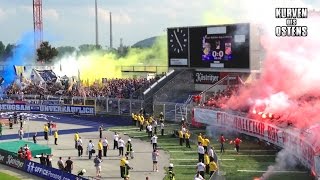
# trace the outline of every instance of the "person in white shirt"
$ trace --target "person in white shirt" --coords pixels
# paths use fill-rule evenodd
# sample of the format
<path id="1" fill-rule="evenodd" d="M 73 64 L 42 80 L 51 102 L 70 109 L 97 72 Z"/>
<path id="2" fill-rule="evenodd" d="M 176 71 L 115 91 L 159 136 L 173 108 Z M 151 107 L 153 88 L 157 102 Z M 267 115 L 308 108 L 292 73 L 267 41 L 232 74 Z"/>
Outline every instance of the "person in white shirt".
<path id="1" fill-rule="evenodd" d="M 150 123 L 147 127 L 148 135 L 150 137 L 152 137 L 152 125 Z"/>
<path id="2" fill-rule="evenodd" d="M 119 149 L 119 156 L 123 156 L 123 152 L 125 144 L 125 143 L 120 136 L 118 141 Z"/>
<path id="3" fill-rule="evenodd" d="M 153 124 L 154 134 L 157 134 L 157 126 L 158 124 L 156 120 L 154 120 Z"/>
<path id="4" fill-rule="evenodd" d="M 94 149 L 94 143 L 93 145 L 92 140 L 89 140 L 89 143 L 87 147 L 87 151 L 89 155 L 89 159 L 91 159 L 92 155 L 95 150 Z"/>
<path id="5" fill-rule="evenodd" d="M 206 180 L 203 178 L 204 177 L 200 175 L 200 172 L 196 172 L 198 173 L 194 176 L 194 180 Z"/>
<path id="6" fill-rule="evenodd" d="M 161 136 L 164 136 L 164 123 L 162 121 L 160 125 L 161 129 Z"/>
<path id="7" fill-rule="evenodd" d="M 81 137 L 79 137 L 79 139 L 77 141 L 78 155 L 79 157 L 83 155 L 83 145 Z"/>
<path id="8" fill-rule="evenodd" d="M 106 157 L 107 156 L 108 142 L 107 137 L 105 137 L 105 138 L 102 143 L 103 143 L 103 156 Z"/>
<path id="9" fill-rule="evenodd" d="M 199 156 L 198 161 L 200 162 L 204 162 L 204 155 L 205 151 L 203 145 L 202 147 L 202 143 L 201 142 L 198 146 L 198 154 Z"/>
<path id="10" fill-rule="evenodd" d="M 114 145 L 113 149 L 116 150 L 114 149 L 119 149 L 118 146 L 119 135 L 118 135 L 116 131 L 115 134 L 113 136 L 114 141 Z"/>
<path id="11" fill-rule="evenodd" d="M 209 157 L 210 157 L 214 158 L 214 154 L 213 147 L 211 147 L 208 151 L 208 153 Z"/>
<path id="12" fill-rule="evenodd" d="M 158 137 L 154 134 L 152 138 L 151 137 L 151 142 L 153 146 L 153 150 L 157 149 L 157 141 Z"/>
<path id="13" fill-rule="evenodd" d="M 21 141 L 23 139 L 24 133 L 23 128 L 21 127 L 18 132 L 19 138 Z"/>
<path id="14" fill-rule="evenodd" d="M 183 144 L 185 141 L 185 135 L 187 131 L 185 127 L 183 125 L 181 130 L 183 135 Z"/>
<path id="15" fill-rule="evenodd" d="M 205 168 L 206 168 L 205 164 L 203 162 L 199 161 L 199 163 L 197 163 L 196 167 L 198 173 L 199 171 L 199 173 L 203 178 L 204 176 Z"/>

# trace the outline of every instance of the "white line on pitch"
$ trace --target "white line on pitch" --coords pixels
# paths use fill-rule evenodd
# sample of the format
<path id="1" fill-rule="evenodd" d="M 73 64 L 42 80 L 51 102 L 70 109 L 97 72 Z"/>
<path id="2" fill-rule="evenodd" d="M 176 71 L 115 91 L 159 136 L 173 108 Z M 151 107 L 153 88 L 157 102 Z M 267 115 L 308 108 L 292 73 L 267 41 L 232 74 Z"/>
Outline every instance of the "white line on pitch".
<path id="1" fill-rule="evenodd" d="M 271 171 L 274 173 L 309 173 L 306 171 Z M 251 170 L 236 170 L 239 172 L 253 172 L 264 173 L 269 171 L 265 171 Z"/>
<path id="2" fill-rule="evenodd" d="M 277 150 L 242 150 L 240 149 L 241 152 L 277 152 Z M 229 152 L 230 151 L 231 152 L 236 150 L 224 150 Z"/>
<path id="3" fill-rule="evenodd" d="M 139 128 L 128 128 L 126 129 L 107 129 L 110 131 L 117 131 L 130 130 L 139 130 Z"/>
<path id="4" fill-rule="evenodd" d="M 176 167 L 196 167 L 196 165 L 173 165 Z"/>
<path id="5" fill-rule="evenodd" d="M 240 156 L 245 156 L 258 157 L 272 157 L 277 155 L 251 155 L 237 154 L 232 155 L 228 154 L 229 155 L 221 155 L 224 156 L 231 156 L 235 157 Z"/>
<path id="6" fill-rule="evenodd" d="M 171 159 L 169 160 L 178 161 L 198 161 L 198 159 Z M 220 159 L 218 160 L 227 161 L 233 161 L 236 159 Z"/>

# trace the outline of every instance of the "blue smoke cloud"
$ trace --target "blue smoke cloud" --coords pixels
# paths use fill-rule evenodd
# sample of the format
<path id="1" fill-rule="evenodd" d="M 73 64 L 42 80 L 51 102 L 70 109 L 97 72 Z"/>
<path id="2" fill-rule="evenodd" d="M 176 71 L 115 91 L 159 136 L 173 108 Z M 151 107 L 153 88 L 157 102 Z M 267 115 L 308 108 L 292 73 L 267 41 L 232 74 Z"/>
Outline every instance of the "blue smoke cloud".
<path id="1" fill-rule="evenodd" d="M 15 44 L 16 46 L 13 51 L 12 56 L 6 59 L 4 64 L 5 66 L 4 73 L 3 71 L 2 77 L 4 78 L 4 82 L 3 86 L 7 86 L 11 84 L 15 81 L 16 75 L 15 71 L 14 66 L 23 66 L 29 64 L 33 64 L 35 61 L 35 55 L 34 40 L 34 36 L 33 32 L 31 33 L 27 33 L 23 35 L 20 41 L 19 41 Z"/>

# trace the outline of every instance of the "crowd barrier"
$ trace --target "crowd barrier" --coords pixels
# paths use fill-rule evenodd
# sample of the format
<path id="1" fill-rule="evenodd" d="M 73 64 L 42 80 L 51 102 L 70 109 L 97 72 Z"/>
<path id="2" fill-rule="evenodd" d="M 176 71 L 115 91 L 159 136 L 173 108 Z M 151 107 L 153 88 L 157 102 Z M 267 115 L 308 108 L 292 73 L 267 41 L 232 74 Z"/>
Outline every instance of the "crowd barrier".
<path id="1" fill-rule="evenodd" d="M 46 179 L 59 180 L 88 180 L 87 178 L 81 177 L 62 171 L 58 169 L 42 165 L 36 162 L 23 159 L 8 153 L 4 151 L 0 151 L 0 163 L 9 166 L 38 177 Z"/>
<path id="2" fill-rule="evenodd" d="M 212 110 L 213 109 L 198 108 L 194 108 L 194 120 L 199 123 L 203 123 L 203 124 L 221 127 L 227 127 L 236 131 L 250 136 L 255 137 L 268 142 L 282 148 L 286 148 L 290 152 L 297 157 L 300 162 L 305 166 L 310 169 L 315 176 L 320 177 L 320 158 L 319 153 L 320 148 L 316 144 L 312 142 L 313 139 L 317 140 L 312 137 L 312 133 L 305 133 L 291 127 L 286 128 L 282 128 L 268 123 L 247 118 L 247 117 L 229 112 Z"/>
<path id="3" fill-rule="evenodd" d="M 0 112 L 7 111 L 29 112 L 40 113 L 54 113 L 69 114 L 73 114 L 77 113 L 85 115 L 94 115 L 96 114 L 94 106 L 85 106 L 65 105 L 44 105 L 30 104 L 10 103 L 0 103 Z"/>

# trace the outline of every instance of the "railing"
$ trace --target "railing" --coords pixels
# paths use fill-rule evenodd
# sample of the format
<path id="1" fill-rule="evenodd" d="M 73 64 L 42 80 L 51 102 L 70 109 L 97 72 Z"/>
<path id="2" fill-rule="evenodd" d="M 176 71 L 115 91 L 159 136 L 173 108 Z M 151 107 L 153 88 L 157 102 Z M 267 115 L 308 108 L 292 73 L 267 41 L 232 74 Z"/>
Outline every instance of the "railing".
<path id="1" fill-rule="evenodd" d="M 158 73 L 167 72 L 168 70 L 168 66 L 121 66 L 121 71 L 124 72 L 141 72 Z"/>
<path id="2" fill-rule="evenodd" d="M 250 119 L 240 113 L 228 112 L 221 110 L 218 111 L 209 109 L 202 108 L 196 107 L 198 108 L 194 108 L 194 117 L 196 122 L 202 123 L 210 126 L 223 127 L 227 127 L 231 130 L 235 132 L 241 133 L 253 137 L 255 137 L 282 148 L 286 148 L 288 152 L 295 156 L 301 164 L 310 169 L 315 174 L 319 176 L 320 174 L 320 158 L 317 158 L 319 155 L 320 144 L 316 135 L 319 132 L 314 132 L 311 130 L 300 130 L 292 127 L 288 128 L 284 127 L 279 127 L 264 121 L 259 121 L 254 119 Z"/>
<path id="3" fill-rule="evenodd" d="M 163 112 L 166 120 L 171 121 L 181 121 L 176 118 L 181 112 L 176 107 L 184 107 L 184 110 L 188 112 L 192 107 L 183 103 L 163 102 L 155 102 L 151 104 L 145 104 L 144 100 L 126 99 L 115 98 L 99 97 L 95 98 L 79 97 L 53 96 L 47 96 L 41 97 L 38 95 L 11 95 L 0 102 L 7 103 L 22 103 L 42 105 L 71 105 L 90 106 L 94 106 L 97 114 L 122 115 L 128 116 L 132 114 L 130 113 L 135 113 L 139 112 L 141 108 L 145 108 L 147 106 L 151 106 L 152 112 L 146 112 L 151 114 L 152 113 L 156 116 L 162 112 Z M 184 118 L 190 119 L 189 114 Z"/>

